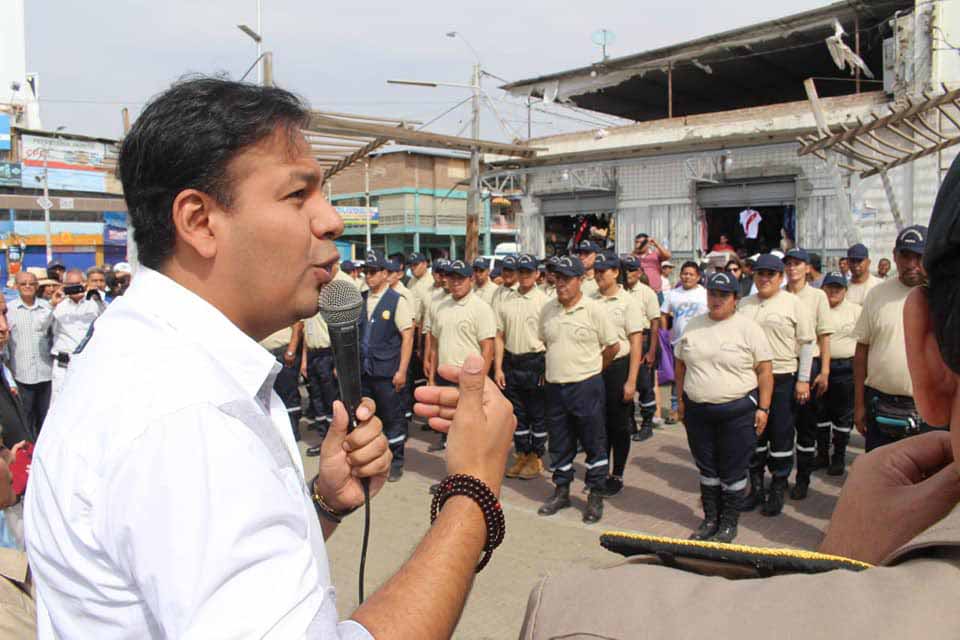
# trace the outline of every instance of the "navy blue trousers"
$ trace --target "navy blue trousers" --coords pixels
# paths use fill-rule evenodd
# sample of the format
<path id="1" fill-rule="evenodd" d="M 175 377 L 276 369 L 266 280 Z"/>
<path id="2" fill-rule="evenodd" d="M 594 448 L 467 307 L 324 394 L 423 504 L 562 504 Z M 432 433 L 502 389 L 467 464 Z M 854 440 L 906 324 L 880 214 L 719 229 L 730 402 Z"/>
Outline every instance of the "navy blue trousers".
<path id="1" fill-rule="evenodd" d="M 700 475 L 700 484 L 706 486 L 720 486 L 724 492 L 739 492 L 745 490 L 747 483 L 747 473 L 757 440 L 754 424 L 757 406 L 754 391 L 746 396 L 737 400 L 719 404 L 700 403 L 692 402 L 684 393 L 685 411 L 684 423 L 689 446 Z"/>
<path id="2" fill-rule="evenodd" d="M 822 400 L 814 391 L 812 384 L 821 371 L 821 361 L 819 357 L 813 360 L 810 377 L 811 388 L 809 400 L 804 404 L 796 404 L 796 455 L 797 473 L 808 475 L 812 472 L 816 453 L 816 440 L 818 432 L 818 425 L 819 407 Z"/>
<path id="3" fill-rule="evenodd" d="M 517 426 L 514 436 L 514 443 L 517 454 L 534 453 L 542 458 L 546 448 L 547 434 L 544 399 L 544 389 L 541 385 L 545 370 L 545 356 L 541 353 L 522 354 L 518 355 L 505 352 L 503 365 L 506 382 L 504 394 L 512 404 L 517 422 Z"/>
<path id="4" fill-rule="evenodd" d="M 548 447 L 553 467 L 553 481 L 558 486 L 569 485 L 574 478 L 573 461 L 577 451 L 577 440 L 581 443 L 586 453 L 586 485 L 592 489 L 602 488 L 605 484 L 609 465 L 605 424 L 605 390 L 602 376 L 598 374 L 583 381 L 563 384 L 546 383 L 546 423 L 549 436 Z"/>
<path id="5" fill-rule="evenodd" d="M 827 443 L 831 440 L 831 428 L 834 447 L 847 447 L 853 427 L 854 417 L 854 393 L 853 364 L 852 358 L 845 359 L 832 360 L 827 393 L 820 398 L 818 404 L 818 442 Z"/>
<path id="6" fill-rule="evenodd" d="M 299 383 L 299 366 L 287 366 L 284 362 L 283 358 L 286 352 L 286 347 L 282 347 L 271 352 L 282 366 L 274 382 L 274 388 L 286 409 L 291 425 L 292 430 L 296 440 L 300 440 L 299 427 L 299 421 L 302 411 L 301 400 L 298 387 Z"/>
<path id="7" fill-rule="evenodd" d="M 793 454 L 795 434 L 794 394 L 796 374 L 775 374 L 772 401 L 766 429 L 758 438 L 754 454 L 751 459 L 750 466 L 751 471 L 761 471 L 768 467 L 773 477 L 788 479 L 793 467 Z"/>
<path id="8" fill-rule="evenodd" d="M 369 376 L 362 376 L 362 392 L 364 396 L 372 399 L 376 405 L 376 413 L 383 425 L 384 434 L 388 440 L 389 447 L 393 455 L 392 467 L 402 469 L 404 461 L 404 447 L 408 434 L 408 424 L 404 416 L 404 402 L 402 394 L 396 391 L 391 378 L 385 378 Z"/>
<path id="9" fill-rule="evenodd" d="M 334 365 L 332 349 L 310 349 L 307 353 L 307 384 L 311 407 L 316 418 L 333 416 L 333 402 L 339 398 L 338 386 L 334 374 Z"/>

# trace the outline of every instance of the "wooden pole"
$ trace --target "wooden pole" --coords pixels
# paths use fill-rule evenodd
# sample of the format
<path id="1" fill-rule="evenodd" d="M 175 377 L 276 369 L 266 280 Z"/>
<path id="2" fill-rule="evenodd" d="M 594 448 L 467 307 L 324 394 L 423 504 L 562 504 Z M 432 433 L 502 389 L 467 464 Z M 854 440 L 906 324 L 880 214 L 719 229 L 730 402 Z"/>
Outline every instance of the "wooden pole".
<path id="1" fill-rule="evenodd" d="M 673 118 L 673 78 L 672 73 L 673 65 L 671 61 L 668 65 L 668 118 Z"/>
<path id="2" fill-rule="evenodd" d="M 125 136 L 129 133 L 131 126 L 130 122 L 129 111 L 127 107 L 123 107 L 121 111 L 122 118 L 123 132 Z"/>
<path id="3" fill-rule="evenodd" d="M 855 16 L 854 28 L 855 30 L 855 53 L 859 59 L 861 56 L 861 45 L 859 16 Z M 861 70 L 858 65 L 855 69 L 855 79 L 856 93 L 861 94 Z"/>

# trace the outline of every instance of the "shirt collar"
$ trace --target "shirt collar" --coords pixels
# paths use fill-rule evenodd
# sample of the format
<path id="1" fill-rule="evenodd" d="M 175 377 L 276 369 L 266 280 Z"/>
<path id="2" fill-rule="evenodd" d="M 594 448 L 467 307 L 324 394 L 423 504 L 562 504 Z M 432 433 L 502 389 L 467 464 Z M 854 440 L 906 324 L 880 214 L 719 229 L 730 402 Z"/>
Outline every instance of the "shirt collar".
<path id="1" fill-rule="evenodd" d="M 28 305 L 22 298 L 19 294 L 17 297 L 17 306 L 26 309 L 31 310 L 35 309 L 41 305 L 41 298 L 37 297 L 32 305 Z"/>
<path id="2" fill-rule="evenodd" d="M 229 320 L 225 315 L 204 299 L 163 274 L 141 266 L 128 291 L 114 304 L 122 304 L 135 312 L 154 316 L 174 329 L 187 341 L 194 343 L 222 365 L 224 370 L 239 384 L 250 397 L 256 399 L 267 381 L 272 381 L 279 369 L 279 365 L 271 354 Z"/>

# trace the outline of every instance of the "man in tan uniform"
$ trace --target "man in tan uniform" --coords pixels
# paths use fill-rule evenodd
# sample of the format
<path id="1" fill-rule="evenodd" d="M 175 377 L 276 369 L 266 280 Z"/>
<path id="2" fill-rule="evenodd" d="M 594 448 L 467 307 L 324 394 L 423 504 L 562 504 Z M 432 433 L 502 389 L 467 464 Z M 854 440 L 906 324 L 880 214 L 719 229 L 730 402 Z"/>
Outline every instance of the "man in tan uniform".
<path id="1" fill-rule="evenodd" d="M 707 576 L 687 571 L 682 559 L 676 568 L 667 568 L 651 557 L 600 570 L 582 569 L 543 579 L 532 591 L 521 640 L 545 640 L 549 638 L 732 638 L 758 640 L 778 635 L 807 638 L 890 638 L 921 637 L 932 640 L 955 638 L 960 624 L 960 614 L 945 602 L 960 588 L 960 489 L 956 459 L 960 460 L 960 413 L 960 348 L 957 331 L 946 331 L 948 322 L 956 322 L 960 259 L 960 160 L 946 177 L 930 223 L 930 239 L 924 261 L 930 280 L 929 289 L 914 288 L 904 309 L 906 351 L 918 408 L 926 422 L 954 426 L 950 433 L 932 433 L 901 441 L 859 458 L 846 483 L 820 551 L 879 566 L 861 571 L 837 569 L 813 575 L 793 573 L 758 579 L 755 572 L 727 564 L 697 565 Z"/>
<path id="2" fill-rule="evenodd" d="M 556 273 L 551 269 L 551 265 L 555 264 L 556 260 L 556 256 L 552 256 L 543 261 L 546 270 L 544 276 L 543 283 L 537 286 L 547 295 L 548 299 L 556 296 Z"/>
<path id="3" fill-rule="evenodd" d="M 488 260 L 483 258 L 478 258 L 473 262 L 474 277 L 473 275 L 474 287 L 474 291 L 481 299 L 492 307 L 493 303 L 493 297 L 498 288 L 496 284 L 490 279 L 490 265 Z"/>
<path id="4" fill-rule="evenodd" d="M 291 425 L 296 440 L 300 441 L 299 425 L 302 409 L 298 386 L 301 361 L 301 340 L 303 332 L 303 323 L 299 322 L 294 326 L 275 332 L 263 340 L 259 344 L 272 354 L 282 366 L 274 381 L 274 388 L 285 406 Z M 319 455 L 319 447 L 311 447 L 308 451 L 309 456 Z"/>
<path id="5" fill-rule="evenodd" d="M 847 254 L 848 263 L 851 275 L 848 282 L 846 299 L 850 302 L 862 306 L 867 294 L 884 280 L 871 274 L 870 269 L 871 263 L 868 250 L 865 245 L 858 243 L 849 248 Z"/>
<path id="6" fill-rule="evenodd" d="M 492 296 L 489 305 L 495 309 L 497 305 L 502 298 L 511 294 L 518 288 L 518 280 L 516 256 L 509 255 L 502 259 L 500 264 L 503 282 L 496 290 Z"/>
<path id="7" fill-rule="evenodd" d="M 26 554 L 14 549 L 0 548 L 0 640 L 25 640 L 37 637 L 36 618 L 36 608 L 33 596 L 33 587 Z M 11 451 L 0 445 L 0 510 L 9 508 L 16 503 L 17 497 L 14 491 L 9 465 L 13 458 Z"/>
<path id="8" fill-rule="evenodd" d="M 423 358 L 425 374 L 430 385 L 434 384 L 436 370 L 431 369 L 435 347 L 434 341 L 431 330 L 436 310 L 439 304 L 449 296 L 447 276 L 447 268 L 450 262 L 445 259 L 438 259 L 434 261 L 432 270 L 433 284 L 423 308 L 421 330 L 424 340 L 424 351 Z"/>
<path id="9" fill-rule="evenodd" d="M 584 267 L 584 274 L 581 288 L 584 295 L 588 297 L 595 293 L 598 288 L 595 277 L 594 264 L 600 249 L 593 241 L 584 239 L 580 242 L 574 250 Z"/>
<path id="10" fill-rule="evenodd" d="M 927 239 L 927 228 L 918 225 L 905 228 L 897 237 L 894 253 L 898 271 L 897 278 L 884 281 L 873 289 L 864 302 L 863 309 L 855 330 L 858 343 L 854 358 L 855 408 L 855 424 L 858 431 L 866 436 L 866 451 L 924 431 L 929 428 L 916 414 L 911 381 L 906 372 L 906 352 L 902 319 L 905 302 L 911 290 L 924 282 L 922 259 Z"/>
<path id="11" fill-rule="evenodd" d="M 827 391 L 831 365 L 830 335 L 835 331 L 829 320 L 829 304 L 825 292 L 808 284 L 810 256 L 805 249 L 795 248 L 788 251 L 784 258 L 785 274 L 787 278 L 787 290 L 798 298 L 812 318 L 816 340 L 813 347 L 813 359 L 809 373 L 810 383 L 802 387 L 802 383 L 797 383 L 799 393 L 797 410 L 796 439 L 796 456 L 797 466 L 795 483 L 789 495 L 792 499 L 801 500 L 806 498 L 812 471 L 817 468 L 815 464 L 817 448 L 819 398 Z"/>
<path id="12" fill-rule="evenodd" d="M 617 333 L 602 306 L 582 293 L 583 264 L 575 257 L 563 256 L 552 265 L 557 275 L 557 296 L 545 305 L 540 319 L 539 336 L 546 346 L 546 418 L 549 437 L 548 443 L 553 471 L 554 495 L 538 511 L 539 515 L 549 516 L 570 505 L 570 485 L 574 479 L 573 463 L 579 440 L 586 453 L 586 483 L 590 491 L 583 519 L 586 523 L 597 522 L 602 517 L 603 497 L 609 464 L 605 426 L 605 391 L 602 372 L 612 361 L 620 347 Z"/>
<path id="13" fill-rule="evenodd" d="M 656 292 L 641 281 L 642 269 L 639 258 L 631 253 L 621 256 L 621 263 L 626 275 L 625 289 L 637 298 L 641 309 L 649 323 L 643 333 L 642 358 L 637 378 L 637 384 L 642 424 L 637 430 L 635 415 L 631 412 L 631 431 L 633 441 L 643 441 L 653 436 L 653 420 L 657 406 L 655 380 L 659 342 L 659 330 L 661 322 L 661 306 Z"/>
<path id="14" fill-rule="evenodd" d="M 755 454 L 750 465 L 751 499 L 746 506 L 750 508 L 762 503 L 764 516 L 776 516 L 781 512 L 789 475 L 793 466 L 795 431 L 794 401 L 809 401 L 809 377 L 815 336 L 812 318 L 797 296 L 781 288 L 783 261 L 771 254 L 764 254 L 757 259 L 754 269 L 754 279 L 759 293 L 741 301 L 737 309 L 759 324 L 764 330 L 773 352 L 774 392 L 766 430 L 759 436 Z M 764 467 L 768 468 L 773 476 L 769 493 L 764 490 Z M 799 365 L 798 360 L 798 346 L 802 352 Z"/>
<path id="15" fill-rule="evenodd" d="M 440 365 L 461 366 L 468 355 L 472 353 L 480 354 L 484 360 L 484 376 L 488 373 L 494 357 L 494 340 L 497 330 L 493 310 L 472 291 L 472 267 L 460 260 L 450 262 L 448 275 L 450 296 L 437 305 L 430 330 L 437 348 L 432 352 L 433 360 L 432 371 Z"/>
<path id="16" fill-rule="evenodd" d="M 505 474 L 510 478 L 532 479 L 540 476 L 543 470 L 542 458 L 545 452 L 547 437 L 543 383 L 545 371 L 545 346 L 539 335 L 539 323 L 542 310 L 548 300 L 545 294 L 535 286 L 538 260 L 529 254 L 523 254 L 517 258 L 518 288 L 516 292 L 500 301 L 495 312 L 497 331 L 495 346 L 495 381 L 513 405 L 518 424 L 513 438 L 517 458 Z"/>
<path id="17" fill-rule="evenodd" d="M 320 313 L 303 321 L 304 348 L 301 353 L 300 375 L 306 380 L 313 423 L 310 428 L 315 429 L 320 434 L 321 438 L 325 436 L 333 417 L 333 404 L 339 397 L 337 384 L 334 374 L 334 362 L 328 328 Z M 318 455 L 320 450 L 318 446 L 308 449 L 308 455 Z"/>

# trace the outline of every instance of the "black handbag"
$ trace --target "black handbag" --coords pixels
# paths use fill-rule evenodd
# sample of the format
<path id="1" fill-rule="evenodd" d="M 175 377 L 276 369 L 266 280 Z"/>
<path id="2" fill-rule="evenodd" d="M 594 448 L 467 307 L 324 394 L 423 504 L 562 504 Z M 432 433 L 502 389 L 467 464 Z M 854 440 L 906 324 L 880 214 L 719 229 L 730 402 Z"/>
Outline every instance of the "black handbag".
<path id="1" fill-rule="evenodd" d="M 910 398 L 881 394 L 877 394 L 872 398 L 870 408 L 873 417 L 878 429 L 887 436 L 898 439 L 921 433 L 924 424 L 916 409 L 914 402 Z"/>

